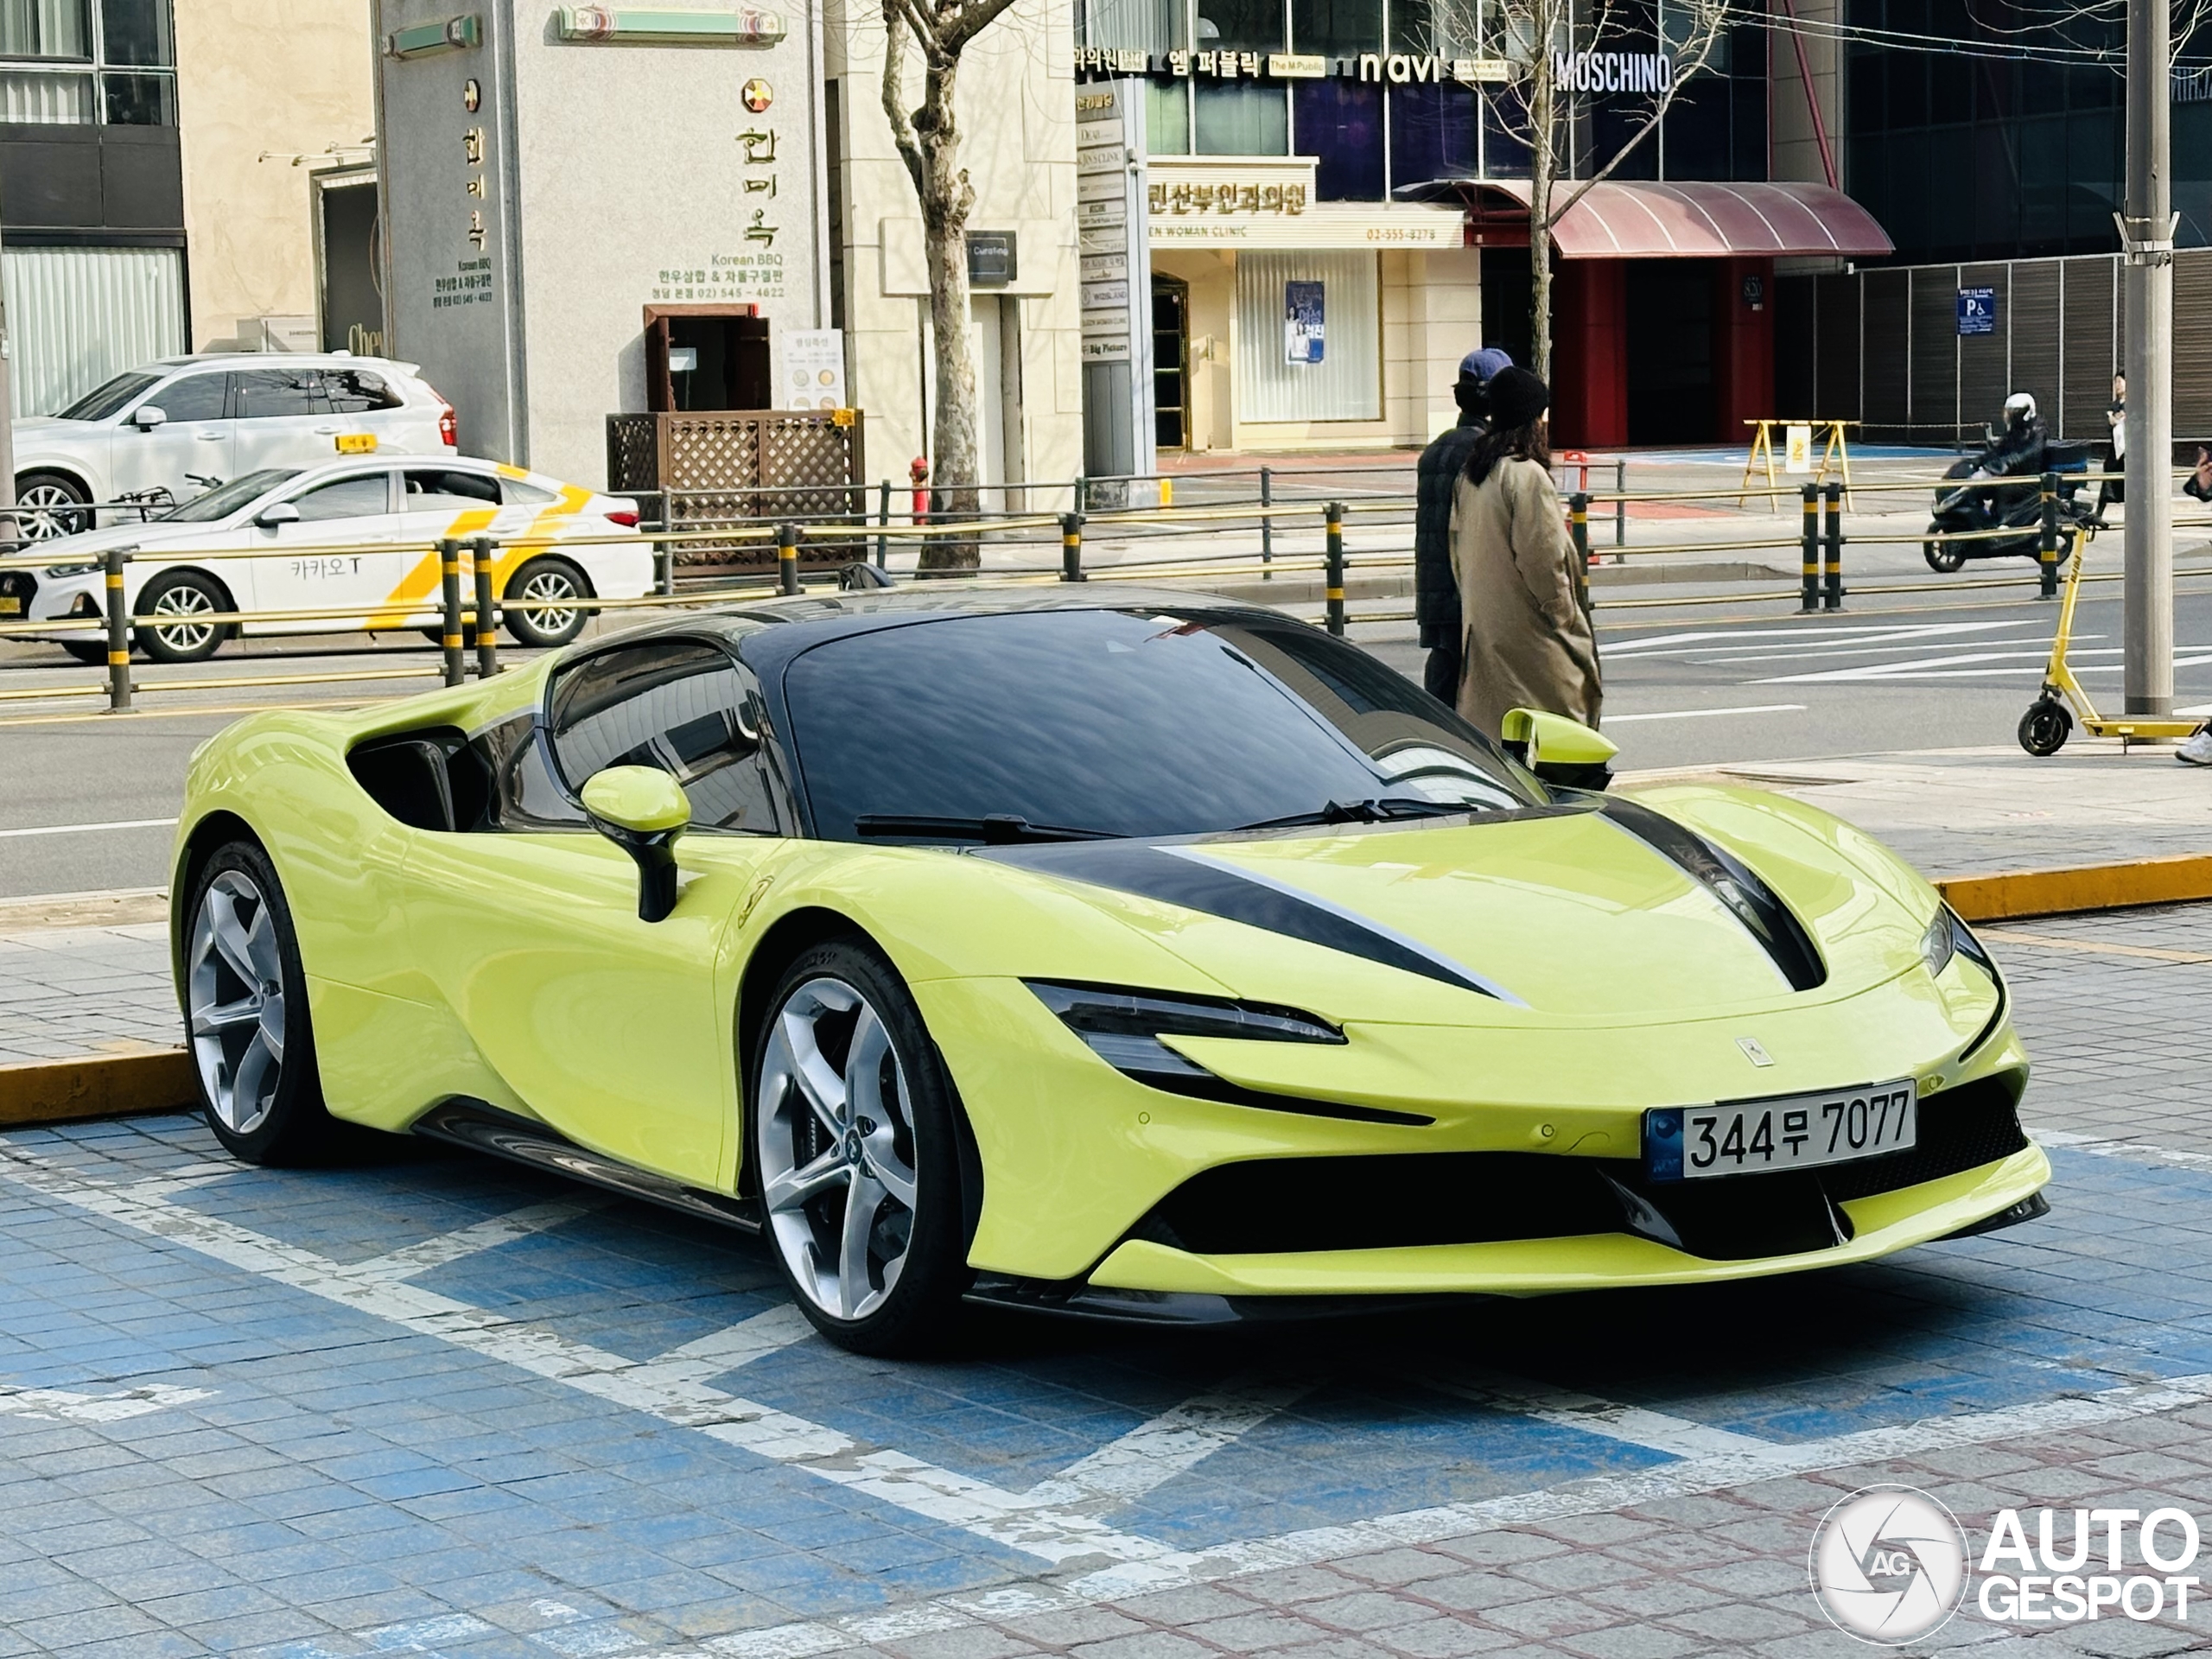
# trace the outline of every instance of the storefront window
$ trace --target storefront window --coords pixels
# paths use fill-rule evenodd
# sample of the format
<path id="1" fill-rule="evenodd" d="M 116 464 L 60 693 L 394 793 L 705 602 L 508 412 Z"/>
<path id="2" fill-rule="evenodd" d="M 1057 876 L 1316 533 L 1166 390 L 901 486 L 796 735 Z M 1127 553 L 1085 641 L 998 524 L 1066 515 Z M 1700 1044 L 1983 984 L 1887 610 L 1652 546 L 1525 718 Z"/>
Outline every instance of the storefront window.
<path id="1" fill-rule="evenodd" d="M 1383 51 L 1382 7 L 1380 0 L 1292 0 L 1291 50 L 1301 54 L 1343 56 Z"/>
<path id="2" fill-rule="evenodd" d="M 1382 87 L 1341 78 L 1298 82 L 1294 89 L 1294 123 L 1296 153 L 1317 156 L 1316 195 L 1321 200 L 1380 200 L 1385 198 Z"/>
<path id="3" fill-rule="evenodd" d="M 0 123 L 33 124 L 89 124 L 96 119 L 91 74 L 60 73 L 33 71 L 0 71 Z"/>
<path id="4" fill-rule="evenodd" d="M 1211 155 L 1277 156 L 1288 154 L 1287 105 L 1283 90 L 1278 86 L 1236 84 L 1209 85 L 1201 83 L 1195 87 L 1196 153 Z"/>
<path id="5" fill-rule="evenodd" d="M 1285 21 L 1282 0 L 1195 0 L 1194 43 L 1199 52 L 1218 48 L 1243 51 L 1284 51 Z"/>
<path id="6" fill-rule="evenodd" d="M 170 67 L 173 63 L 168 0 L 101 0 L 102 33 L 105 61 L 109 64 L 148 67 Z"/>
<path id="7" fill-rule="evenodd" d="M 1146 83 L 1146 132 L 1148 154 L 1162 156 L 1188 154 L 1190 148 L 1189 92 L 1181 81 L 1151 80 Z"/>
<path id="8" fill-rule="evenodd" d="M 1392 0 L 1389 8 L 1390 51 L 1416 54 L 1479 55 L 1474 46 L 1478 15 L 1486 10 L 1475 0 Z"/>
<path id="9" fill-rule="evenodd" d="M 1389 102 L 1393 190 L 1428 181 L 1478 176 L 1481 170 L 1477 93 L 1471 88 L 1449 85 L 1394 86 Z"/>
<path id="10" fill-rule="evenodd" d="M 169 0 L 0 0 L 0 60 L 16 60 L 15 64 L 0 63 L 0 124 L 84 124 L 174 125 L 176 119 Z M 158 73 L 101 74 L 60 71 L 29 66 L 59 61 Z"/>
<path id="11" fill-rule="evenodd" d="M 1090 0 L 1079 10 L 1084 24 L 1084 43 L 1092 46 L 1137 49 L 1156 54 L 1185 47 L 1185 0 Z"/>
<path id="12" fill-rule="evenodd" d="M 92 57 L 91 32 L 87 0 L 8 0 L 0 5 L 0 57 L 87 60 Z"/>
<path id="13" fill-rule="evenodd" d="M 1235 369 L 1238 419 L 1249 423 L 1308 423 L 1381 419 L 1380 311 L 1377 256 L 1366 251 L 1341 253 L 1245 251 L 1238 255 L 1236 274 L 1238 343 Z"/>

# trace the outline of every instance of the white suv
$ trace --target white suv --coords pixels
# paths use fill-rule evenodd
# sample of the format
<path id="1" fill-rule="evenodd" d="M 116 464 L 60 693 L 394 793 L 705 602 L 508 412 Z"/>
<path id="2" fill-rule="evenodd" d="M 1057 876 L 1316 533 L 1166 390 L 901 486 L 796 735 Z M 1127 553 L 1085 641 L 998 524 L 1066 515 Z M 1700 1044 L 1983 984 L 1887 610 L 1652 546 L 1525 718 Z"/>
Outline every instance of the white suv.
<path id="1" fill-rule="evenodd" d="M 37 541 L 95 528 L 95 504 L 137 500 L 162 507 L 186 501 L 231 479 L 276 467 L 306 467 L 349 454 L 383 452 L 451 455 L 458 446 L 454 411 L 410 364 L 347 354 L 225 353 L 165 358 L 118 376 L 54 416 L 16 420 L 13 424 L 20 533 Z M 136 521 L 140 512 L 105 514 L 107 523 Z"/>

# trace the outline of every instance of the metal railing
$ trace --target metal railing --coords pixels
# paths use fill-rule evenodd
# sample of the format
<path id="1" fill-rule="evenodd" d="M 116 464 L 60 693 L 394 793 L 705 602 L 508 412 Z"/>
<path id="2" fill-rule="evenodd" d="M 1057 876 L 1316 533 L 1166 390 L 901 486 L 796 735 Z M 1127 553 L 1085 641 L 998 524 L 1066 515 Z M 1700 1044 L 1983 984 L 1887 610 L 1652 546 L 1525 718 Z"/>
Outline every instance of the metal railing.
<path id="1" fill-rule="evenodd" d="M 824 546 L 861 553 L 844 568 L 867 562 L 887 572 L 895 551 L 919 579 L 974 575 L 1006 582 L 1146 582 L 1201 588 L 1250 582 L 1256 597 L 1295 576 L 1318 582 L 1322 626 L 1340 636 L 1351 623 L 1411 620 L 1411 610 L 1351 612 L 1347 599 L 1355 582 L 1410 573 L 1413 499 L 1407 491 L 1345 489 L 1345 469 L 1300 471 L 1265 467 L 1205 474 L 1221 486 L 1211 498 L 1188 491 L 1163 505 L 1092 511 L 1000 510 L 951 518 L 925 502 L 897 514 L 880 489 L 864 521 L 842 512 L 672 530 L 664 519 L 638 530 L 447 539 L 379 547 L 435 561 L 436 596 L 346 605 L 130 614 L 122 602 L 134 548 L 101 553 L 103 603 L 65 618 L 0 619 L 0 639 L 72 638 L 99 648 L 104 674 L 91 682 L 0 689 L 0 704 L 96 697 L 121 710 L 145 694 L 372 683 L 435 676 L 449 687 L 502 671 L 498 632 L 516 604 L 493 590 L 495 567 L 514 555 L 596 546 L 641 546 L 653 559 L 651 592 L 530 604 L 531 613 L 605 617 L 764 600 L 806 589 L 806 554 Z M 1751 495 L 1798 496 L 1803 518 L 1798 536 L 1616 545 L 1611 559 L 1658 567 L 1680 556 L 1796 549 L 1801 582 L 1794 590 L 1598 600 L 1592 608 L 1628 610 L 1794 601 L 1796 615 L 1842 610 L 1846 546 L 2036 539 L 2037 596 L 2054 597 L 2072 524 L 2060 504 L 2063 481 L 2092 485 L 2119 475 L 2098 473 L 1984 480 L 1918 479 L 1856 483 L 1855 493 L 2037 490 L 2040 511 L 2034 524 L 1894 535 L 1872 527 L 1846 534 L 1846 494 L 1838 481 L 1751 491 Z M 150 631 L 204 626 L 285 632 L 435 630 L 435 666 L 134 678 L 131 645 Z M 1740 487 L 1630 493 L 1622 462 L 1613 492 L 1570 491 L 1565 503 L 1570 532 L 1586 567 L 1602 556 L 1590 543 L 1591 514 L 1613 518 L 1618 537 L 1630 502 L 1726 501 Z M 244 544 L 162 562 L 207 567 L 273 556 L 270 548 Z M 0 571 L 87 563 L 50 550 L 0 556 Z M 724 554 L 734 546 L 760 557 L 758 569 L 685 564 L 686 550 Z M 977 567 L 932 569 L 931 549 L 979 549 Z M 359 552 L 358 543 L 283 547 L 286 560 Z M 1883 582 L 1878 591 L 1897 595 L 1955 589 L 1956 584 Z M 1381 480 L 1410 466 L 1358 469 Z M 1332 479 L 1338 493 L 1306 493 Z"/>

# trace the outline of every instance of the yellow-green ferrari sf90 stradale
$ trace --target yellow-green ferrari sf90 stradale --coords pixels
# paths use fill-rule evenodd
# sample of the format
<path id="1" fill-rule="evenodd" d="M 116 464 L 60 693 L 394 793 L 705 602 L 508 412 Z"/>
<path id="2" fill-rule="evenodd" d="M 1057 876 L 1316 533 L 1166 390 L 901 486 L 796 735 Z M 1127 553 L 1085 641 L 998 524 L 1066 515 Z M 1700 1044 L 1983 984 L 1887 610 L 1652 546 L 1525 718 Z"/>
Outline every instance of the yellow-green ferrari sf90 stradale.
<path id="1" fill-rule="evenodd" d="M 238 1156 L 272 1163 L 323 1156 L 348 1124 L 459 1141 L 761 1232 L 808 1317 L 845 1345 L 887 1352 L 931 1339 L 957 1299 L 1160 1322 L 1227 1319 L 1440 1294 L 1522 1294 L 1719 1280 L 1843 1263 L 2040 1215 L 2050 1168 L 2015 1114 L 2027 1071 L 1996 966 L 1928 883 L 1866 835 L 1794 800 L 1700 782 L 1605 794 L 1594 734 L 1516 710 L 1503 749 L 1369 655 L 1280 614 L 1185 594 L 930 585 L 692 613 L 575 646 L 490 681 L 355 713 L 267 711 L 237 723 L 194 757 L 174 872 L 175 971 L 210 1122 Z"/>

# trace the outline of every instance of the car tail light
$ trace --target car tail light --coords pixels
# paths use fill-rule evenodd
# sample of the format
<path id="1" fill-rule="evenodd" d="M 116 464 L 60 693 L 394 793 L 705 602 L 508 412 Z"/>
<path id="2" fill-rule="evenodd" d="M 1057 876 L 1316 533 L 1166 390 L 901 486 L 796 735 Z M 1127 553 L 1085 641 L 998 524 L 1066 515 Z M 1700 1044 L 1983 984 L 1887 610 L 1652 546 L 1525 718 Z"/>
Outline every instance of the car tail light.
<path id="1" fill-rule="evenodd" d="M 449 448 L 458 449 L 458 425 L 456 410 L 452 404 L 440 397 L 441 412 L 438 423 L 441 443 Z M 432 396 L 438 397 L 433 389 Z"/>
<path id="2" fill-rule="evenodd" d="M 627 528 L 636 528 L 639 521 L 639 514 L 635 511 L 612 511 L 604 515 L 609 522 Z"/>

